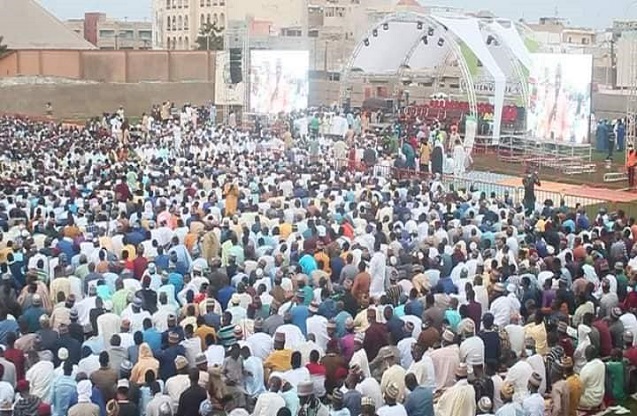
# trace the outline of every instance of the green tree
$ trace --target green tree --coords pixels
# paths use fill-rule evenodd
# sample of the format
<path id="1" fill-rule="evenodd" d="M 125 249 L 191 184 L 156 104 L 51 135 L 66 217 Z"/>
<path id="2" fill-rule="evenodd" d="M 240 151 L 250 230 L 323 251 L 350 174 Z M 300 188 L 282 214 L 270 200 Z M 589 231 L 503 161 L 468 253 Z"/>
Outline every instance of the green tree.
<path id="1" fill-rule="evenodd" d="M 198 36 L 196 40 L 197 46 L 197 50 L 209 50 L 216 51 L 224 49 L 224 45 L 223 28 L 217 27 L 216 23 L 205 23 L 200 29 Z"/>
<path id="2" fill-rule="evenodd" d="M 8 47 L 3 42 L 3 36 L 0 36 L 0 57 L 4 55 L 8 52 Z"/>

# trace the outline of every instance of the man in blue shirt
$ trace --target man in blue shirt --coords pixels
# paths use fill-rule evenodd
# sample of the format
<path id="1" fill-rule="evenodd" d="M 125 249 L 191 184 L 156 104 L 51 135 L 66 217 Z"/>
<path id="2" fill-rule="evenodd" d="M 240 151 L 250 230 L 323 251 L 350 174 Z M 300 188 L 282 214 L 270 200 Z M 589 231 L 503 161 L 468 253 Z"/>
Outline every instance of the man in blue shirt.
<path id="1" fill-rule="evenodd" d="M 143 335 L 143 341 L 149 345 L 152 351 L 157 351 L 161 349 L 162 335 L 154 326 L 153 328 L 152 320 L 149 318 L 145 318 L 143 322 L 143 329 L 144 327 Z"/>
<path id="2" fill-rule="evenodd" d="M 405 409 L 410 416 L 434 416 L 433 401 L 433 391 L 430 387 L 426 387 L 418 384 L 416 377 L 413 373 L 408 373 L 405 377 L 405 386 L 410 392 L 404 404 Z"/>
<path id="3" fill-rule="evenodd" d="M 303 291 L 299 290 L 296 296 L 295 305 L 290 309 L 290 313 L 292 321 L 292 323 L 300 329 L 304 336 L 307 336 L 307 329 L 306 322 L 309 315 L 309 311 L 308 307 L 304 304 L 303 300 L 305 295 Z"/>
<path id="4" fill-rule="evenodd" d="M 56 378 L 51 389 L 51 403 L 53 406 L 53 416 L 65 416 L 68 412 L 72 401 L 76 393 L 77 384 L 74 377 L 72 377 L 73 365 L 72 359 L 64 362 L 63 370 L 64 374 Z"/>

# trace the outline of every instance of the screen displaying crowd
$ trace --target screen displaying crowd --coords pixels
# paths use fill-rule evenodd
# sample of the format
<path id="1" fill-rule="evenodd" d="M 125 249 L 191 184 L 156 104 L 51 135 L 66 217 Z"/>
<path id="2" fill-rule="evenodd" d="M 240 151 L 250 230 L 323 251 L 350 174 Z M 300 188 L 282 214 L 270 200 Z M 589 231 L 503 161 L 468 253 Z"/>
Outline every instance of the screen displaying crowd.
<path id="1" fill-rule="evenodd" d="M 15 117 L 0 117 L 0 277 L 0 415 L 237 416 L 451 416 L 498 415 L 569 416 L 624 404 L 635 387 L 637 317 L 636 312 L 637 225 L 621 211 L 592 213 L 547 201 L 534 201 L 531 184 L 523 204 L 504 194 L 486 194 L 478 188 L 455 189 L 435 174 L 430 180 L 396 178 L 373 167 L 388 156 L 376 148 L 378 138 L 364 130 L 360 114 L 343 114 L 349 125 L 344 137 L 323 138 L 318 112 L 282 116 L 276 129 L 259 125 L 249 131 L 239 128 L 233 113 L 223 125 L 214 123 L 215 107 L 184 106 L 179 112 L 166 103 L 143 115 L 139 127 L 130 127 L 124 108 L 79 127 Z M 422 162 L 445 135 L 432 125 L 408 129 Z M 362 149 L 369 168 L 353 169 L 346 156 Z"/>

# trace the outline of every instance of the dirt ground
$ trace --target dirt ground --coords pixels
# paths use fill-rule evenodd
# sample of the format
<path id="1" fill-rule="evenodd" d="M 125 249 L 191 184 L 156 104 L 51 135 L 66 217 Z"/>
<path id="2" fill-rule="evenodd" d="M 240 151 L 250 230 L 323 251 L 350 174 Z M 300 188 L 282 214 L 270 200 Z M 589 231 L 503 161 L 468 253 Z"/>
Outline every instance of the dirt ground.
<path id="1" fill-rule="evenodd" d="M 616 154 L 610 170 L 606 169 L 604 160 L 605 154 L 594 152 L 591 161 L 597 165 L 596 173 L 589 174 L 565 175 L 555 170 L 547 168 L 543 168 L 540 172 L 540 177 L 545 180 L 580 185 L 578 184 L 610 189 L 625 189 L 627 185 L 626 181 L 616 182 L 603 182 L 604 173 L 613 172 L 623 172 L 624 153 Z M 476 170 L 503 174 L 515 176 L 523 176 L 525 167 L 521 164 L 504 162 L 497 159 L 497 155 L 488 153 L 486 154 L 474 154 L 472 170 Z M 495 159 L 498 163 L 493 163 Z"/>

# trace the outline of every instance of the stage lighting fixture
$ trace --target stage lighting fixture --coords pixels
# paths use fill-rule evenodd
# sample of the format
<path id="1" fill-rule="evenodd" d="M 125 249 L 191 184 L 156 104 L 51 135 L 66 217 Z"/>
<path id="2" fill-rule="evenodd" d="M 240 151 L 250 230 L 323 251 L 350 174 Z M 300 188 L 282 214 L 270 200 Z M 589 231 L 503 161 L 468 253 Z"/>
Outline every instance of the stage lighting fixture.
<path id="1" fill-rule="evenodd" d="M 438 39 L 438 43 L 437 43 L 439 47 L 442 47 L 444 44 L 444 40 L 442 37 Z"/>
<path id="2" fill-rule="evenodd" d="M 427 36 L 423 36 L 422 39 L 423 43 L 426 45 L 428 45 L 428 38 Z"/>
<path id="3" fill-rule="evenodd" d="M 365 46 L 369 46 L 370 44 L 370 43 L 368 38 L 365 38 L 364 41 L 363 40 Z"/>
<path id="4" fill-rule="evenodd" d="M 428 29 L 428 36 L 433 36 L 434 34 L 434 28 L 430 26 Z"/>
<path id="5" fill-rule="evenodd" d="M 417 23 L 417 28 L 418 30 L 422 30 L 423 28 L 423 23 L 419 21 Z"/>
<path id="6" fill-rule="evenodd" d="M 384 23 L 383 26 L 383 30 L 387 30 L 386 31 L 389 29 L 389 25 L 388 23 Z"/>
<path id="7" fill-rule="evenodd" d="M 375 38 L 376 37 L 378 36 L 378 32 L 377 29 L 373 29 L 372 34 Z"/>

